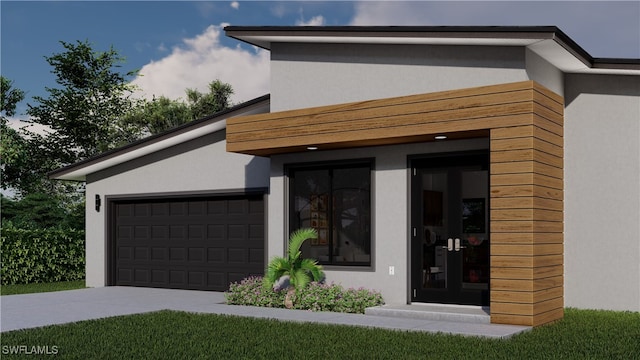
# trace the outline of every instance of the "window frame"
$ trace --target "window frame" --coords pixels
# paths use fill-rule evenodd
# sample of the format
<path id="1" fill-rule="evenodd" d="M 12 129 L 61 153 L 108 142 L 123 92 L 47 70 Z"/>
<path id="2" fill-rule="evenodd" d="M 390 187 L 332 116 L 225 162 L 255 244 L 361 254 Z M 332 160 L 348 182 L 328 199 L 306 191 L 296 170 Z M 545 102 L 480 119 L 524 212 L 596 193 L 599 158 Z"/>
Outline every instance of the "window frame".
<path id="1" fill-rule="evenodd" d="M 331 171 L 337 169 L 347 169 L 354 166 L 359 167 L 368 168 L 369 172 L 369 262 L 355 262 L 351 264 L 348 262 L 336 262 L 331 257 L 329 261 L 318 261 L 325 269 L 340 270 L 372 270 L 374 267 L 375 252 L 374 239 L 374 193 L 375 185 L 374 181 L 375 163 L 375 158 L 360 158 L 358 159 L 328 160 L 324 161 L 305 162 L 284 164 L 284 172 L 286 179 L 286 185 L 285 196 L 286 208 L 285 212 L 286 220 L 286 227 L 290 234 L 294 229 L 295 207 L 294 182 L 295 178 L 294 173 L 298 171 L 328 170 Z M 331 233 L 327 247 L 331 249 L 334 239 Z M 333 217 L 336 214 L 331 213 L 329 217 Z M 333 194 L 333 188 L 329 191 Z"/>

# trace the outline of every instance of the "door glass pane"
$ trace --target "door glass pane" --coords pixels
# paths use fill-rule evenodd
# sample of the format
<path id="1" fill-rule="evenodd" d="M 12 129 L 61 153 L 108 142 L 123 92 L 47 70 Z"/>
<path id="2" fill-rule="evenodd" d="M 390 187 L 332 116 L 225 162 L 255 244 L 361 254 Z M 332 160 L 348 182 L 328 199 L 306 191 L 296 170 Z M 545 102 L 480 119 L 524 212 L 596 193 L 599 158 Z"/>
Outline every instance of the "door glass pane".
<path id="1" fill-rule="evenodd" d="M 489 240 L 488 217 L 489 210 L 488 197 L 488 172 L 484 170 L 462 170 L 461 240 L 463 248 L 462 267 L 462 289 L 469 289 L 488 290 L 489 284 Z"/>
<path id="2" fill-rule="evenodd" d="M 423 288 L 446 288 L 447 284 L 448 220 L 448 175 L 446 170 L 441 170 L 436 169 L 422 174 L 423 202 L 422 216 L 423 220 L 422 239 L 421 249 L 422 273 L 423 278 L 422 284 Z"/>

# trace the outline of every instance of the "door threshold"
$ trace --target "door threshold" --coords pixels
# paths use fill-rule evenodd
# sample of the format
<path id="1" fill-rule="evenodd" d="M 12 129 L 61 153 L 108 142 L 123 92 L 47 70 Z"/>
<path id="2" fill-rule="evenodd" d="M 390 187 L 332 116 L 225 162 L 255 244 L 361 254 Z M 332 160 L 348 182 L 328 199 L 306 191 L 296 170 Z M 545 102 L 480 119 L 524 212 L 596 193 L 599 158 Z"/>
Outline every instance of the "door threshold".
<path id="1" fill-rule="evenodd" d="M 478 323 L 490 324 L 490 318 L 489 307 L 466 305 L 438 304 L 425 303 L 413 303 L 409 304 L 390 304 L 377 307 L 367 308 L 364 313 L 370 315 L 420 319 L 439 321 Z"/>
<path id="2" fill-rule="evenodd" d="M 481 311 L 486 314 L 490 315 L 490 306 L 472 305 L 455 304 L 437 303 L 415 302 L 406 305 L 413 306 L 421 306 L 426 308 L 437 309 L 450 310 L 454 311 L 456 310 L 464 312 L 466 310 L 472 313 L 475 312 L 479 313 Z"/>

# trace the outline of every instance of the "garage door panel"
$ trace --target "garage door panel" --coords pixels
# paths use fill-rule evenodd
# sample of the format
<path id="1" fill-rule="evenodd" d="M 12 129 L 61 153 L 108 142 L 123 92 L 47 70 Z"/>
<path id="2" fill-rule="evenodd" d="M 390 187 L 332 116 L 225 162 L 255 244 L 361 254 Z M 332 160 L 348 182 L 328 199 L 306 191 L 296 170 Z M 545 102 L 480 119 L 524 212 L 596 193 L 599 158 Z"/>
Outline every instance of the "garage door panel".
<path id="1" fill-rule="evenodd" d="M 118 275 L 119 279 L 123 282 L 127 282 L 131 283 L 133 280 L 133 278 L 132 273 L 133 273 L 132 269 L 126 268 L 121 268 L 119 269 L 118 270 Z"/>
<path id="2" fill-rule="evenodd" d="M 249 257 L 248 262 L 252 264 L 263 264 L 264 262 L 264 249 L 253 248 L 249 250 Z"/>
<path id="3" fill-rule="evenodd" d="M 225 249 L 226 248 L 218 248 L 220 247 L 212 248 L 211 247 L 207 249 L 207 261 L 213 265 L 222 265 L 226 262 Z"/>
<path id="4" fill-rule="evenodd" d="M 120 285 L 212 290 L 222 291 L 227 290 L 230 282 L 239 281 L 247 276 L 264 274 L 264 203 L 261 197 L 235 197 L 231 198 L 199 198 L 195 199 L 122 201 L 115 204 L 113 223 L 115 248 L 114 271 L 114 285 Z"/>
<path id="5" fill-rule="evenodd" d="M 149 248 L 147 247 L 136 247 L 135 249 L 134 256 L 134 260 L 148 260 L 149 258 Z"/>
<path id="6" fill-rule="evenodd" d="M 186 253 L 185 248 L 179 247 L 172 247 L 169 249 L 170 255 L 169 260 L 172 261 L 177 261 L 182 262 L 186 260 Z"/>
<path id="7" fill-rule="evenodd" d="M 169 285 L 172 286 L 185 287 L 186 289 L 186 280 L 187 276 L 186 271 L 182 270 L 170 270 L 169 273 Z"/>
<path id="8" fill-rule="evenodd" d="M 122 246 L 117 249 L 117 258 L 120 260 L 127 260 L 132 258 L 133 248 L 131 247 Z"/>
<path id="9" fill-rule="evenodd" d="M 226 237 L 226 226 L 223 224 L 211 224 L 207 226 L 207 238 L 215 241 L 216 240 L 224 240 Z"/>
<path id="10" fill-rule="evenodd" d="M 191 262 L 201 263 L 205 261 L 205 249 L 203 248 L 189 248 L 188 257 L 188 261 Z"/>
<path id="11" fill-rule="evenodd" d="M 168 253 L 167 249 L 164 247 L 153 247 L 151 253 L 151 260 L 156 261 L 167 261 L 168 259 L 167 253 Z"/>

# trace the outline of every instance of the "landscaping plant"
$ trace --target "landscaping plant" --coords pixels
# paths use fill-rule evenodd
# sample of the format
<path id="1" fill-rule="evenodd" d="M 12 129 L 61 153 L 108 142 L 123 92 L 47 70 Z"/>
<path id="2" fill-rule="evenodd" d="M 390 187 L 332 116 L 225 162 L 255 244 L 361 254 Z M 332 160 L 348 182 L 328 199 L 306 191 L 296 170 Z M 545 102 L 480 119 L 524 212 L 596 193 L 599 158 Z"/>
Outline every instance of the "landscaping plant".
<path id="1" fill-rule="evenodd" d="M 356 289 L 351 288 L 345 289 L 337 284 L 323 284 L 313 281 L 305 287 L 293 293 L 293 309 L 317 311 L 327 311 L 351 313 L 363 313 L 367 307 L 379 306 L 384 304 L 382 296 L 379 292 L 362 288 Z M 286 295 L 284 291 L 279 292 L 264 288 L 262 277 L 249 277 L 238 283 L 232 283 L 229 290 L 225 295 L 227 304 L 281 308 L 285 307 L 285 299 Z"/>
<path id="2" fill-rule="evenodd" d="M 272 290 L 275 283 L 284 276 L 289 276 L 289 286 L 285 300 L 286 307 L 291 309 L 292 305 L 293 294 L 304 288 L 312 281 L 319 281 L 324 278 L 324 273 L 321 265 L 318 264 L 316 260 L 301 257 L 300 246 L 308 239 L 315 239 L 318 235 L 316 230 L 312 228 L 302 228 L 291 233 L 289 240 L 289 244 L 287 257 L 274 257 L 267 266 L 266 274 L 263 281 L 264 290 Z"/>

